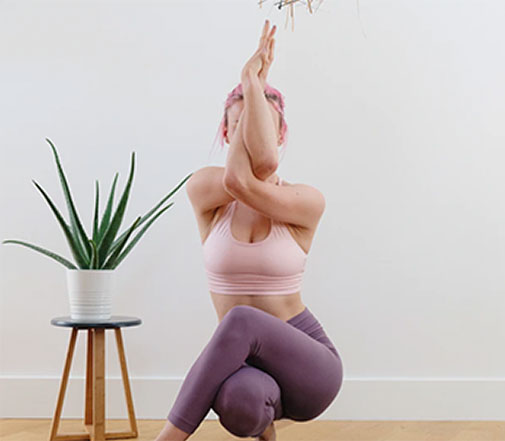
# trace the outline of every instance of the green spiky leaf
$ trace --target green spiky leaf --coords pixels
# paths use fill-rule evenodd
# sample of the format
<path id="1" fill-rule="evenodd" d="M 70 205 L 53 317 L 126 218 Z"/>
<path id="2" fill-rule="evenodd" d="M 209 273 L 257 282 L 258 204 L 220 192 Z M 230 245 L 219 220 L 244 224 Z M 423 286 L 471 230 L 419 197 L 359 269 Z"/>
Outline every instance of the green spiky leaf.
<path id="1" fill-rule="evenodd" d="M 77 237 L 80 247 L 83 247 L 86 258 L 89 262 L 91 255 L 91 247 L 89 243 L 89 240 L 80 220 L 71 195 L 69 186 L 62 167 L 56 148 L 50 139 L 46 138 L 46 140 L 50 145 L 52 149 L 57 167 L 59 176 L 68 210 L 70 218 L 70 223 L 72 230 Z"/>
<path id="2" fill-rule="evenodd" d="M 169 193 L 158 202 L 153 208 L 142 217 L 139 223 L 136 228 L 140 227 L 143 223 L 147 221 L 165 201 L 169 198 L 192 176 L 193 172 L 188 175 Z M 126 232 L 118 237 L 111 247 L 111 252 L 116 248 L 118 243 L 123 239 Z"/>
<path id="3" fill-rule="evenodd" d="M 20 240 L 9 239 L 2 242 L 4 244 L 9 243 L 20 244 L 35 250 L 55 260 L 70 269 L 79 269 L 75 265 L 63 257 L 53 252 L 43 248 Z"/>
<path id="4" fill-rule="evenodd" d="M 98 228 L 98 224 L 99 198 L 99 182 L 97 179 L 95 189 L 96 189 L 95 198 L 94 214 L 93 219 L 93 226 L 92 239 L 95 244 L 97 243 Z"/>
<path id="5" fill-rule="evenodd" d="M 131 158 L 130 171 L 127 183 L 124 190 L 112 219 L 108 227 L 98 245 L 99 267 L 101 267 L 106 258 L 109 253 L 109 250 L 115 238 L 116 234 L 120 227 L 126 208 L 134 175 L 135 163 L 135 152 L 132 152 Z"/>
<path id="6" fill-rule="evenodd" d="M 89 267 L 91 269 L 98 269 L 98 253 L 96 245 L 93 239 L 90 240 L 90 244 L 92 247 L 92 255 Z"/>
<path id="7" fill-rule="evenodd" d="M 115 251 L 111 254 L 102 267 L 104 269 L 110 269 L 115 267 L 115 263 L 118 257 L 129 238 L 133 231 L 137 226 L 140 221 L 141 217 L 140 215 L 127 231 L 127 233 L 120 244 L 117 247 Z"/>
<path id="8" fill-rule="evenodd" d="M 55 205 L 40 185 L 34 180 L 32 181 L 39 191 L 40 191 L 52 210 L 56 217 L 64 233 L 73 255 L 80 268 L 87 268 L 89 262 L 86 257 L 82 254 L 82 250 L 78 247 L 77 242 L 77 238 L 73 236 L 72 232 Z"/>
<path id="9" fill-rule="evenodd" d="M 105 210 L 102 216 L 96 240 L 95 242 L 98 244 L 101 242 L 103 235 L 107 229 L 109 225 L 111 215 L 116 185 L 119 174 L 116 172 L 111 188 Z"/>
<path id="10" fill-rule="evenodd" d="M 131 242 L 126 248 L 119 256 L 114 264 L 113 269 L 116 268 L 127 255 L 144 234 L 153 222 L 165 211 L 173 205 L 173 201 L 170 204 L 163 208 L 146 224 L 142 230 L 137 233 L 137 234 Z"/>

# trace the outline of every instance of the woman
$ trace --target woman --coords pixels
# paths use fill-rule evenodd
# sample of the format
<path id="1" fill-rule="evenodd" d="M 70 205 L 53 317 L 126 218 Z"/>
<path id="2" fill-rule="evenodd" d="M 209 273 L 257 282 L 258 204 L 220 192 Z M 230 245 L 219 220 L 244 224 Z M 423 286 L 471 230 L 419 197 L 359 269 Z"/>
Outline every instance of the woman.
<path id="1" fill-rule="evenodd" d="M 266 84 L 266 75 L 273 58 L 275 24 L 270 32 L 266 20 L 258 49 L 242 70 L 241 83 L 228 97 L 220 130 L 229 147 L 225 167 L 204 167 L 193 174 L 186 186 L 198 222 L 211 295 L 220 322 L 210 340 L 188 372 L 168 417 L 167 424 L 155 441 L 184 441 L 194 432 L 211 408 L 219 415 L 221 424 L 234 435 L 241 437 L 253 437 L 257 440 L 275 440 L 274 420 L 286 418 L 298 421 L 307 421 L 320 415 L 334 400 L 342 384 L 343 368 L 339 354 L 316 318 L 302 302 L 300 289 L 304 268 L 311 242 L 325 206 L 324 198 L 318 190 L 308 185 L 286 183 L 275 172 L 277 165 L 277 148 L 285 139 L 284 103 L 281 93 Z"/>

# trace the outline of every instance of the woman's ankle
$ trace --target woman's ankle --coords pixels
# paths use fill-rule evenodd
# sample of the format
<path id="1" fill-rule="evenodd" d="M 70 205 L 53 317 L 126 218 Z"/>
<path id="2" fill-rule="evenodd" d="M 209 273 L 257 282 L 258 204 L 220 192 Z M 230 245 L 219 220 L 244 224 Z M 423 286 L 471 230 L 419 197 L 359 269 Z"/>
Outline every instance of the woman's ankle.
<path id="1" fill-rule="evenodd" d="M 256 440 L 259 441 L 272 441 L 276 440 L 276 435 L 274 422 L 272 422 L 265 430 Z"/>
<path id="2" fill-rule="evenodd" d="M 166 424 L 158 436 L 154 441 L 184 441 L 188 439 L 190 435 L 186 432 L 183 431 L 174 425 L 168 420 L 167 420 Z"/>

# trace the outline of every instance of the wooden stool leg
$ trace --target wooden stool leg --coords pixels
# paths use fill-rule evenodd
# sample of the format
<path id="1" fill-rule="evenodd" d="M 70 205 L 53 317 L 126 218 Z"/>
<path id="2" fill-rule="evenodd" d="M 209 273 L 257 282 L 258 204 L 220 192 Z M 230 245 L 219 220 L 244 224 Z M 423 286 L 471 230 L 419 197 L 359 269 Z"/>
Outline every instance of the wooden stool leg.
<path id="1" fill-rule="evenodd" d="M 106 441 L 105 434 L 105 328 L 94 328 L 93 333 L 93 392 L 92 431 L 90 441 Z"/>
<path id="2" fill-rule="evenodd" d="M 68 347 L 64 369 L 60 384 L 59 392 L 55 412 L 52 421 L 50 430 L 49 441 L 53 441 L 57 439 L 57 435 L 64 399 L 73 357 L 78 330 L 77 328 L 72 328 L 72 330 Z"/>
<path id="3" fill-rule="evenodd" d="M 85 406 L 84 425 L 91 425 L 93 420 L 92 417 L 92 410 L 93 372 L 93 331 L 91 327 L 87 333 L 87 344 L 86 367 L 86 373 L 85 396 Z"/>
<path id="4" fill-rule="evenodd" d="M 125 394 L 131 431 L 131 433 L 127 435 L 130 437 L 138 437 L 138 432 L 134 410 L 132 397 L 127 369 L 126 359 L 122 336 L 120 328 L 114 328 L 115 334 L 122 375 L 123 383 Z"/>

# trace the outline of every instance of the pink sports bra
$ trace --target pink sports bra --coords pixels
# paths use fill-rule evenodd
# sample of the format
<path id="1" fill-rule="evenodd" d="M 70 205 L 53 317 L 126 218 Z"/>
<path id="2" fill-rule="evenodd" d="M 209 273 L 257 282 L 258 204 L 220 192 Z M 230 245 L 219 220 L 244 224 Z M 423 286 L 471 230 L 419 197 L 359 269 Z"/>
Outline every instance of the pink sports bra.
<path id="1" fill-rule="evenodd" d="M 239 201 L 235 200 L 227 205 L 224 212 L 214 226 L 203 244 L 204 263 L 210 289 L 213 293 L 236 295 L 244 294 L 255 295 L 277 295 L 292 294 L 300 291 L 306 260 L 308 256 L 291 234 L 286 225 L 282 222 L 271 219 L 271 228 L 267 237 L 260 241 L 251 243 L 238 240 L 232 235 L 230 225 L 236 207 Z"/>

